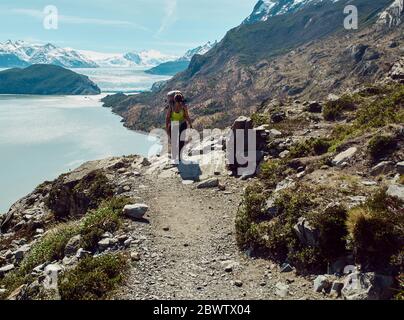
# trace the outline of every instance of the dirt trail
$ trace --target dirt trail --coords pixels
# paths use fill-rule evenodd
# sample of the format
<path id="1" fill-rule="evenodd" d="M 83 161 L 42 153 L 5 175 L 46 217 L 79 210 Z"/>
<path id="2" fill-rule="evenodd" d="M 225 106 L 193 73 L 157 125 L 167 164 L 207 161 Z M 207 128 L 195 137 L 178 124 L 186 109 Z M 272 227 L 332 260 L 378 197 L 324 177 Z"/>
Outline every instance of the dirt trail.
<path id="1" fill-rule="evenodd" d="M 235 240 L 235 231 L 234 222 L 244 183 L 230 178 L 225 178 L 226 191 L 196 189 L 195 185 L 183 185 L 178 178 L 159 179 L 145 176 L 141 179 L 144 185 L 139 192 L 139 198 L 151 207 L 147 216 L 149 223 L 130 222 L 131 235 L 135 240 L 131 250 L 140 253 L 140 261 L 135 263 L 131 269 L 129 279 L 117 297 L 127 299 L 281 299 L 276 293 L 276 284 L 280 282 L 289 285 L 288 299 L 323 298 L 313 293 L 310 280 L 297 277 L 292 273 L 280 273 L 277 266 L 268 261 L 251 259 L 238 250 Z"/>

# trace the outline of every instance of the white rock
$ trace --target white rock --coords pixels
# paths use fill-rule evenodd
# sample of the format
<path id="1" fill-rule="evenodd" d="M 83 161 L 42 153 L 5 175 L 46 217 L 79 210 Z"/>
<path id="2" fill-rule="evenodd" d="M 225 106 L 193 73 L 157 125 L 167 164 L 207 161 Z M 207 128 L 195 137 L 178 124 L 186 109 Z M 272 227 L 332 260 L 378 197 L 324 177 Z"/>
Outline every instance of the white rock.
<path id="1" fill-rule="evenodd" d="M 387 191 L 387 195 L 392 197 L 396 197 L 402 201 L 404 201 L 404 187 L 403 185 L 399 185 L 393 184 L 394 185 L 390 185 Z"/>
<path id="2" fill-rule="evenodd" d="M 282 298 L 286 298 L 288 295 L 289 286 L 280 282 L 278 282 L 275 287 L 275 294 Z"/>
<path id="3" fill-rule="evenodd" d="M 103 251 L 107 249 L 112 246 L 111 238 L 105 238 L 103 239 L 98 242 L 98 246 L 101 251 Z"/>
<path id="4" fill-rule="evenodd" d="M 383 300 L 391 298 L 392 292 L 391 288 L 392 288 L 394 282 L 393 278 L 389 276 L 379 275 L 372 273 L 365 273 L 355 272 L 348 275 L 344 282 L 344 286 L 342 290 L 342 294 L 345 300 Z"/>
<path id="5" fill-rule="evenodd" d="M 65 269 L 59 264 L 50 264 L 45 267 L 44 273 L 45 277 L 44 282 L 43 284 L 45 289 L 50 290 L 57 290 L 58 288 L 58 280 L 59 274 Z"/>
<path id="6" fill-rule="evenodd" d="M 145 215 L 149 208 L 146 204 L 135 204 L 133 205 L 126 205 L 123 210 L 124 215 L 125 215 L 131 218 L 137 219 L 141 219 Z"/>
<path id="7" fill-rule="evenodd" d="M 269 136 L 272 138 L 277 138 L 282 136 L 282 132 L 281 132 L 278 130 L 274 129 L 270 129 L 269 132 Z"/>
<path id="8" fill-rule="evenodd" d="M 332 160 L 332 164 L 335 166 L 340 166 L 344 163 L 350 160 L 355 154 L 358 150 L 356 147 L 352 147 L 339 154 Z"/>
<path id="9" fill-rule="evenodd" d="M 314 291 L 319 293 L 323 291 L 324 290 L 328 289 L 330 287 L 330 283 L 327 277 L 323 275 L 319 275 L 314 281 L 314 285 L 313 289 Z"/>
<path id="10" fill-rule="evenodd" d="M 3 276 L 9 272 L 15 269 L 15 266 L 12 264 L 8 264 L 10 265 L 7 265 L 3 267 L 0 268 L 0 276 Z"/>

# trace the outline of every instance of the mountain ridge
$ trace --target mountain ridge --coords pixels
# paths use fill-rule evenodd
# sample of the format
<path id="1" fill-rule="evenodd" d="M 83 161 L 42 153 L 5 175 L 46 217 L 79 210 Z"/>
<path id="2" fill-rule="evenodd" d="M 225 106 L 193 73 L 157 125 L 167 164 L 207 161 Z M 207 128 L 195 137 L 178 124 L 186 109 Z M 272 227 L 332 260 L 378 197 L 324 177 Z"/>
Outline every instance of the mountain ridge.
<path id="1" fill-rule="evenodd" d="M 0 94 L 21 94 L 44 95 L 94 95 L 102 93 L 97 85 L 90 80 L 87 76 L 81 75 L 72 71 L 59 66 L 43 64 L 36 64 L 23 69 L 19 68 L 14 68 L 6 70 L 0 72 Z"/>
<path id="2" fill-rule="evenodd" d="M 295 98 L 327 95 L 330 90 L 343 92 L 347 88 L 352 88 L 361 83 L 375 81 L 395 63 L 400 55 L 400 44 L 402 40 L 402 24 L 392 29 L 387 25 L 376 24 L 380 15 L 392 4 L 393 0 L 379 0 L 371 2 L 363 0 L 341 0 L 337 2 L 322 1 L 315 6 L 308 6 L 296 12 L 274 17 L 266 21 L 249 25 L 243 24 L 229 31 L 221 42 L 203 56 L 194 56 L 187 70 L 177 75 L 153 93 L 129 96 L 113 105 L 113 111 L 124 117 L 125 125 L 130 128 L 144 130 L 161 126 L 164 122 L 160 107 L 165 99 L 165 92 L 178 89 L 182 90 L 187 97 L 197 127 L 227 126 L 234 118 L 234 114 L 249 114 L 264 101 L 276 97 Z M 360 30 L 347 30 L 343 28 L 344 15 L 343 10 L 348 3 L 357 6 L 360 13 Z M 398 46 L 390 46 L 389 42 L 398 42 Z M 356 53 L 358 58 L 353 58 Z"/>

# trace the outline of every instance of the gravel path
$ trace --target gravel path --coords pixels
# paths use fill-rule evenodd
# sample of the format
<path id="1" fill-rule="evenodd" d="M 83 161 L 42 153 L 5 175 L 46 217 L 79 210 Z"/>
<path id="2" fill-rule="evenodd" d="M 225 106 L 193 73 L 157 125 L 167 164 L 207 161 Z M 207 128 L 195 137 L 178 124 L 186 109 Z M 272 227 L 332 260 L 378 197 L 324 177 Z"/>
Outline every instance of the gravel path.
<path id="1" fill-rule="evenodd" d="M 134 263 L 126 284 L 115 297 L 122 299 L 281 299 L 322 299 L 322 295 L 313 293 L 311 280 L 298 277 L 293 273 L 280 273 L 279 268 L 269 261 L 249 258 L 236 247 L 234 221 L 245 182 L 223 177 L 222 181 L 226 186 L 226 192 L 215 189 L 197 189 L 195 185 L 183 185 L 179 178 L 156 179 L 156 177 L 142 176 L 143 185 L 139 190 L 139 198 L 150 207 L 147 217 L 149 223 L 129 222 L 130 234 L 135 240 L 131 248 L 132 252 L 139 252 L 140 260 Z M 288 285 L 288 293 L 283 298 L 281 292 L 277 292 L 277 284 Z"/>

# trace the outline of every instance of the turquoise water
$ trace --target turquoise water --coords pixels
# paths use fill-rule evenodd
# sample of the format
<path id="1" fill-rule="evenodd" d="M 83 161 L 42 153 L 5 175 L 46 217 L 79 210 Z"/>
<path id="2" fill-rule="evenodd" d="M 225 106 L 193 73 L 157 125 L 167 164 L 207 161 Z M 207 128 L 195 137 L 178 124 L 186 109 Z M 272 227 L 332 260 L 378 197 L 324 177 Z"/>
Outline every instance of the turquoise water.
<path id="1" fill-rule="evenodd" d="M 100 100 L 103 96 L 28 96 L 0 95 L 0 214 L 6 212 L 13 203 L 30 192 L 39 184 L 46 180 L 52 180 L 62 173 L 75 168 L 86 161 L 100 159 L 110 156 L 116 156 L 134 154 L 146 155 L 156 148 L 155 141 L 150 141 L 146 135 L 127 130 L 122 124 L 120 117 L 111 113 L 110 109 L 102 108 Z M 87 70 L 91 77 L 105 92 L 109 89 L 129 88 L 135 90 L 141 90 L 152 84 L 155 78 L 149 78 L 143 73 L 136 70 L 132 73 L 126 70 L 96 70 Z"/>

